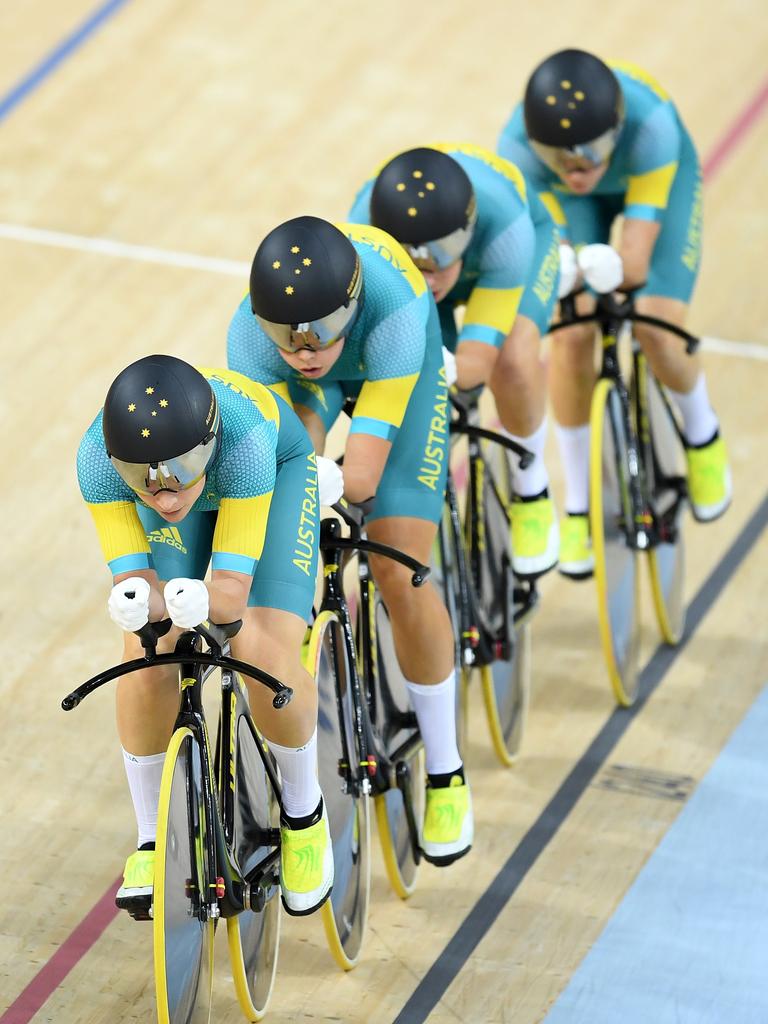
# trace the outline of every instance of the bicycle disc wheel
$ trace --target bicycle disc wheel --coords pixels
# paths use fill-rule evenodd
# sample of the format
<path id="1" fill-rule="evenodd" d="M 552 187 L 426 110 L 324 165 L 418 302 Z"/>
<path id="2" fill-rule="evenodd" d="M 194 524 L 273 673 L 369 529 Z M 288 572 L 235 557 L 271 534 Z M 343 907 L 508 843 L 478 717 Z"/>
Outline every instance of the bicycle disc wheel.
<path id="1" fill-rule="evenodd" d="M 153 900 L 153 918 L 155 985 L 159 1024 L 208 1024 L 211 1010 L 214 924 L 205 911 L 207 863 L 205 853 L 206 825 L 202 786 L 202 766 L 198 743 L 189 728 L 181 728 L 174 733 L 167 751 L 160 788 Z"/>
<path id="2" fill-rule="evenodd" d="M 591 404 L 590 497 L 590 526 L 595 564 L 601 644 L 612 688 L 617 701 L 624 706 L 631 705 L 636 695 L 639 665 L 640 615 L 638 553 L 628 543 L 625 523 L 630 511 L 626 460 L 627 440 L 622 420 L 619 394 L 611 381 L 602 379 L 597 382 Z"/>
<path id="3" fill-rule="evenodd" d="M 510 470 L 506 452 L 497 445 L 487 444 L 485 448 L 484 460 L 477 465 L 482 474 L 481 489 L 481 510 L 484 524 L 482 534 L 484 540 L 475 563 L 480 570 L 476 583 L 486 626 L 495 641 L 495 658 L 491 663 L 480 667 L 479 674 L 488 724 L 494 750 L 501 764 L 508 767 L 514 763 L 520 751 L 530 698 L 531 648 L 530 624 L 521 622 L 515 625 L 515 577 L 512 569 L 510 525 L 506 512 L 511 496 Z"/>
<path id="4" fill-rule="evenodd" d="M 361 758 L 357 744 L 350 670 L 342 625 L 334 613 L 327 611 L 320 614 L 313 625 L 307 658 L 307 669 L 314 674 L 318 690 L 318 744 L 319 778 L 328 815 L 334 856 L 334 883 L 330 898 L 323 906 L 322 915 L 327 941 L 336 962 L 345 970 L 351 970 L 358 962 L 366 931 L 370 894 L 370 811 L 368 797 L 363 793 L 347 792 L 340 769 L 342 765 L 352 766 L 352 778 L 358 778 Z"/>
<path id="5" fill-rule="evenodd" d="M 377 726 L 388 757 L 393 755 L 415 731 L 405 679 L 398 664 L 389 616 L 380 596 L 375 594 L 375 612 L 377 636 L 378 666 L 375 706 L 377 710 Z M 415 860 L 403 793 L 400 788 L 394 787 L 375 797 L 375 808 L 380 842 L 388 878 L 395 892 L 403 899 L 409 898 L 415 888 L 419 866 Z M 425 809 L 425 765 L 423 748 L 420 743 L 402 762 L 408 768 L 407 794 L 412 805 L 417 829 L 420 835 Z"/>
<path id="6" fill-rule="evenodd" d="M 234 738 L 234 827 L 233 850 L 244 880 L 258 878 L 261 863 L 272 851 L 272 847 L 263 845 L 263 836 L 270 828 L 279 828 L 279 803 L 268 779 L 258 747 L 258 740 L 247 717 L 239 714 L 236 719 Z M 248 910 L 227 919 L 227 936 L 234 984 L 242 1012 L 249 1021 L 260 1021 L 266 1011 L 273 985 L 277 963 L 280 931 L 280 900 L 278 894 L 279 879 L 276 875 L 265 905 L 260 912 Z"/>
<path id="7" fill-rule="evenodd" d="M 653 600 L 659 629 L 665 642 L 673 645 L 679 642 L 684 631 L 686 612 L 684 597 L 685 565 L 685 549 L 682 520 L 685 503 L 681 496 L 686 473 L 684 452 L 668 401 L 644 363 L 641 371 L 645 373 L 650 439 L 651 464 L 648 468 L 658 532 L 662 540 L 648 552 L 648 562 Z"/>

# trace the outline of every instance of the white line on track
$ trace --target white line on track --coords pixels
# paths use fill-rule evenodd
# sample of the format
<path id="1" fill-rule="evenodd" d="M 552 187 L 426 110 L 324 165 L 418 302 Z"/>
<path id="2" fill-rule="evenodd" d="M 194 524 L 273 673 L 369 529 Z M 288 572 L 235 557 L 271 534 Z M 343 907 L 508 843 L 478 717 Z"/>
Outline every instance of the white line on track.
<path id="1" fill-rule="evenodd" d="M 180 268 L 197 270 L 246 279 L 250 269 L 250 264 L 238 261 L 201 256 L 196 254 L 136 245 L 104 238 L 81 236 L 20 225 L 0 223 L 0 238 L 16 241 L 67 249 Z M 749 342 L 731 341 L 717 338 L 703 337 L 702 344 L 704 351 L 768 362 L 768 346 Z"/>

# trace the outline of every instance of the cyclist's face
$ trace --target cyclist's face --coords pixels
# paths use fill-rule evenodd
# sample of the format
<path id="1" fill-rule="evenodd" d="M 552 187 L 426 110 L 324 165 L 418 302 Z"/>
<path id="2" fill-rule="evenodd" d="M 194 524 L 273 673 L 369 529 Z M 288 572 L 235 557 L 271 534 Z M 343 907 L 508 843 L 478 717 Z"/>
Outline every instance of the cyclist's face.
<path id="1" fill-rule="evenodd" d="M 558 172 L 561 179 L 574 194 L 581 195 L 590 193 L 596 186 L 604 175 L 608 167 L 608 161 L 595 165 L 584 161 L 577 157 L 572 159 L 566 158 L 562 169 Z"/>
<path id="2" fill-rule="evenodd" d="M 428 286 L 432 292 L 436 302 L 440 301 L 445 298 L 457 282 L 461 272 L 463 260 L 459 259 L 445 269 L 426 270 L 422 271 Z"/>
<path id="3" fill-rule="evenodd" d="M 316 350 L 305 348 L 292 353 L 277 349 L 284 361 L 292 368 L 308 379 L 322 378 L 329 371 L 340 357 L 344 348 L 345 338 L 341 339 L 324 349 Z"/>
<path id="4" fill-rule="evenodd" d="M 179 522 L 184 519 L 199 496 L 202 492 L 205 485 L 206 477 L 204 476 L 191 487 L 187 489 L 177 491 L 161 490 L 154 493 L 142 493 L 141 497 L 147 506 L 153 509 L 168 522 Z"/>

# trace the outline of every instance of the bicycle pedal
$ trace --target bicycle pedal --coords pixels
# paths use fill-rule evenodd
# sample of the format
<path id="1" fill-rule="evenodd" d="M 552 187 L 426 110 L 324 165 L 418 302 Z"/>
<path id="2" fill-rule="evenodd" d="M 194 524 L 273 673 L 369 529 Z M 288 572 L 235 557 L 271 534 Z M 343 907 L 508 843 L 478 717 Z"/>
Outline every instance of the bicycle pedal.
<path id="1" fill-rule="evenodd" d="M 149 921 L 153 919 L 153 907 L 151 895 L 138 896 L 115 900 L 116 905 L 119 909 L 124 910 L 135 920 L 140 921 Z"/>

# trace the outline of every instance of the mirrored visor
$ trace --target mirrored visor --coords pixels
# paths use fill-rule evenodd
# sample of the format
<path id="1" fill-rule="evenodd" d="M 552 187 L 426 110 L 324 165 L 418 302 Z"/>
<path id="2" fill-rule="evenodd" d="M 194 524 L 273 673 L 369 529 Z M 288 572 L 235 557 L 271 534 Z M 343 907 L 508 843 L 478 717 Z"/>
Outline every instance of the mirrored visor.
<path id="1" fill-rule="evenodd" d="M 307 348 L 318 350 L 331 346 L 348 333 L 357 317 L 361 304 L 361 295 L 350 300 L 349 304 L 341 307 L 326 316 L 312 321 L 289 324 L 278 324 L 256 315 L 259 324 L 275 344 L 284 351 L 292 353 Z"/>
<path id="2" fill-rule="evenodd" d="M 216 451 L 218 439 L 216 432 L 211 432 L 205 439 L 188 452 L 174 458 L 152 463 L 129 463 L 109 455 L 112 464 L 125 483 L 133 490 L 140 493 L 153 494 L 163 490 L 182 491 L 194 486 L 204 475 Z"/>
<path id="3" fill-rule="evenodd" d="M 401 243 L 417 267 L 423 271 L 432 272 L 446 269 L 462 257 L 471 240 L 476 223 L 477 218 L 476 211 L 471 217 L 467 225 L 457 229 L 440 239 L 417 245 L 406 243 Z"/>
<path id="4" fill-rule="evenodd" d="M 532 149 L 543 162 L 558 175 L 580 170 L 589 170 L 606 162 L 613 152 L 620 130 L 620 125 L 608 130 L 597 138 L 586 143 L 565 148 L 544 145 L 532 139 L 529 140 Z"/>

